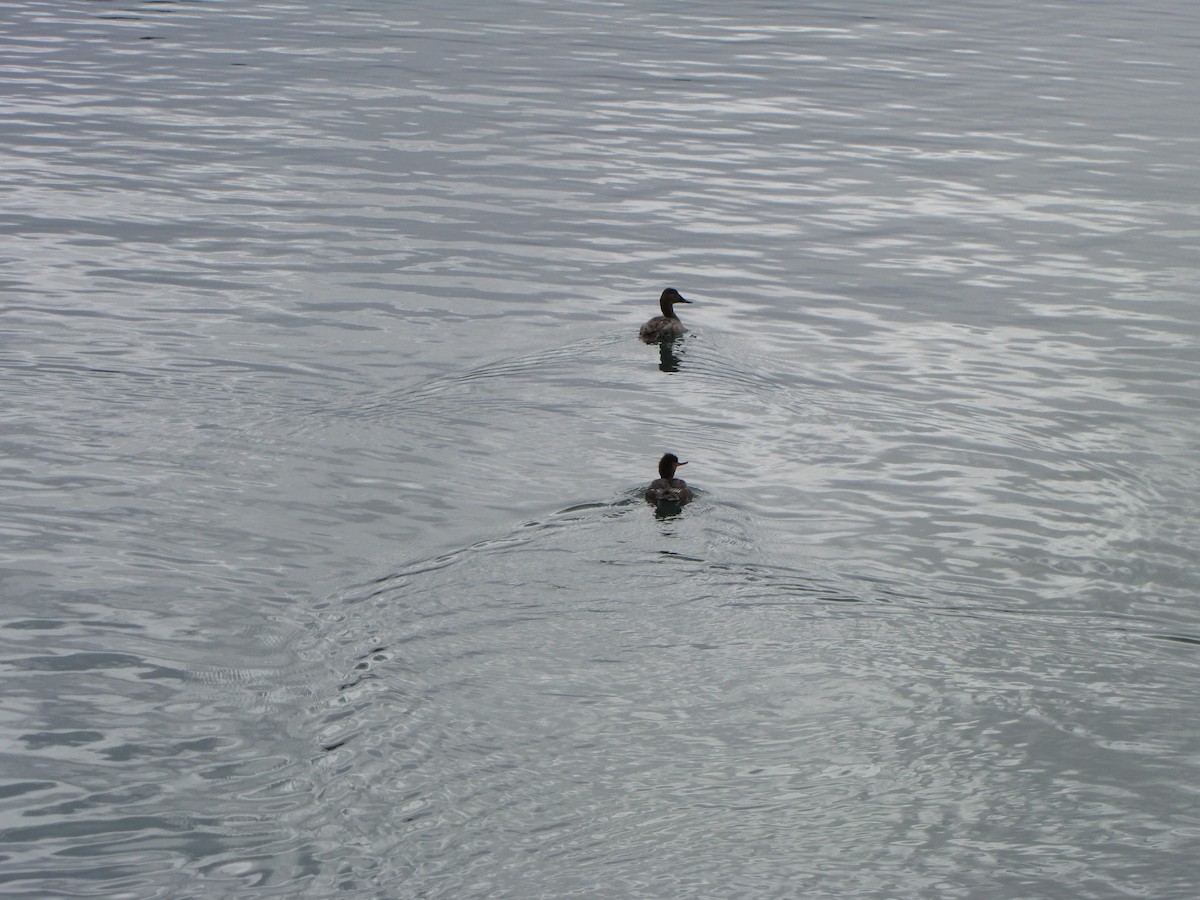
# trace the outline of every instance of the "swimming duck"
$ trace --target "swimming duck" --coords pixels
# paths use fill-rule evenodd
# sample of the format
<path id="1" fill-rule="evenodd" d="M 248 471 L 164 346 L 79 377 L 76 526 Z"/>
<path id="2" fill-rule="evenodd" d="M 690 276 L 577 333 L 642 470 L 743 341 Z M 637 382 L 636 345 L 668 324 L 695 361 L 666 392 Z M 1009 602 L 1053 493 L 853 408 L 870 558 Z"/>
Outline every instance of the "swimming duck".
<path id="1" fill-rule="evenodd" d="M 660 299 L 660 307 L 662 315 L 652 318 L 641 327 L 639 336 L 643 341 L 650 343 L 677 338 L 683 335 L 686 329 L 673 311 L 673 306 L 677 303 L 689 303 L 693 302 L 683 298 L 676 289 L 669 287 L 662 292 Z"/>
<path id="2" fill-rule="evenodd" d="M 681 463 L 675 454 L 667 453 L 661 459 L 658 466 L 659 478 L 653 481 L 646 490 L 646 501 L 657 504 L 683 504 L 693 499 L 693 492 L 682 479 L 674 478 L 675 471 L 679 466 L 686 465 L 686 461 Z"/>

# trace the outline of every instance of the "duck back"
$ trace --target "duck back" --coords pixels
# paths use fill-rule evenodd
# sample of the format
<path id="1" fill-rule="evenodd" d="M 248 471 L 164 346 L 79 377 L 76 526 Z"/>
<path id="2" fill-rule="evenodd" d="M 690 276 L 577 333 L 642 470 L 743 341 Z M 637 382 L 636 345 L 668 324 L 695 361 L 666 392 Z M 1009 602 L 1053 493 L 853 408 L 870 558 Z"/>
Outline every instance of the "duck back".
<path id="1" fill-rule="evenodd" d="M 665 316 L 657 316 L 644 324 L 641 328 L 639 334 L 640 338 L 645 341 L 654 341 L 682 336 L 686 330 L 679 318 L 669 318 Z"/>
<path id="2" fill-rule="evenodd" d="M 646 490 L 646 500 L 656 504 L 663 503 L 685 503 L 691 500 L 693 495 L 691 490 L 682 479 L 671 479 L 659 478 L 652 482 Z"/>

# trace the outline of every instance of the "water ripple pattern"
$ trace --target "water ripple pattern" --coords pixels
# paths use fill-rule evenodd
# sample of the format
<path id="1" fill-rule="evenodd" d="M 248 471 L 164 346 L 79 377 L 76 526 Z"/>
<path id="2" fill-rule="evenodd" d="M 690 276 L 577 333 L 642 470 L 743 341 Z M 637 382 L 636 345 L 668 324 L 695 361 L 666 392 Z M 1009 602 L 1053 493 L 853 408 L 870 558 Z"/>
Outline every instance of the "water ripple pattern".
<path id="1" fill-rule="evenodd" d="M 1186 0 L 1076 4 L 925 1 L 841 9 L 833 5 L 513 0 L 504 4 L 195 0 L 12 0 L 0 15 L 5 92 L 0 237 L 0 649 L 5 737 L 0 743 L 0 886 L 11 897 L 1093 897 L 1193 898 L 1195 887 L 1200 544 L 1200 314 L 1197 18 Z M 697 499 L 679 514 L 659 516 L 639 498 L 662 452 L 678 452 Z M 692 299 L 681 342 L 647 347 L 635 337 L 668 284 Z"/>

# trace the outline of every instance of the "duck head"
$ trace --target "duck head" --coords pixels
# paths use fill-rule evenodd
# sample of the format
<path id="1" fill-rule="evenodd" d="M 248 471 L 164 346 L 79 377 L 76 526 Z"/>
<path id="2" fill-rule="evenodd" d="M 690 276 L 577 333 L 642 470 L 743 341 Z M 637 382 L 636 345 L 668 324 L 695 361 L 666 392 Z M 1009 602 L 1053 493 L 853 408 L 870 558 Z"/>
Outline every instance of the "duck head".
<path id="1" fill-rule="evenodd" d="M 684 298 L 675 288 L 669 287 L 662 292 L 660 299 L 660 308 L 664 316 L 671 318 L 675 318 L 672 307 L 677 303 L 682 303 L 689 304 L 693 302 Z"/>
<path id="2" fill-rule="evenodd" d="M 679 466 L 686 465 L 687 461 L 681 462 L 678 460 L 677 456 L 671 453 L 667 453 L 661 459 L 658 466 L 658 471 L 660 476 L 670 482 L 673 478 L 676 470 Z"/>

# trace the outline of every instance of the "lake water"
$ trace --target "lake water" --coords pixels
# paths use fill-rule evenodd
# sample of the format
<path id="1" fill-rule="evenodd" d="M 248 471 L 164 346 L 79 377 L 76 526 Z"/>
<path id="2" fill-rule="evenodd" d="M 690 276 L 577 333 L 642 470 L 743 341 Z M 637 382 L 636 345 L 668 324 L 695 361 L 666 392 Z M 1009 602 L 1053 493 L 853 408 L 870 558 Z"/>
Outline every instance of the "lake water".
<path id="1" fill-rule="evenodd" d="M 487 897 L 1190 898 L 1200 886 L 1200 349 L 1200 21 L 1192 1 L 826 4 L 671 2 L 176 2 L 13 0 L 0 11 L 4 88 L 0 359 L 2 386 L 0 888 L 6 897 Z M 680 454 L 698 498 L 678 515 L 658 517 L 639 497 L 665 450 Z M 686 338 L 665 349 L 635 339 L 668 284 L 689 297 Z"/>

